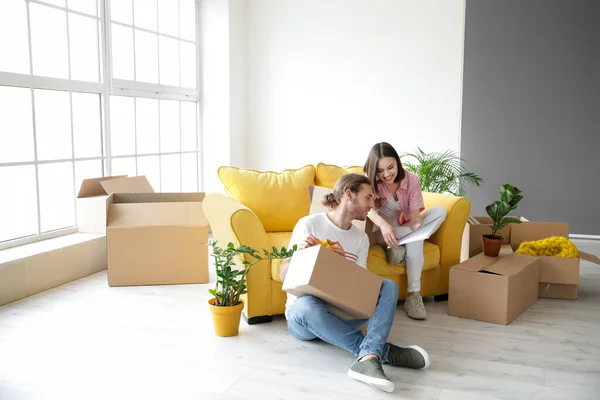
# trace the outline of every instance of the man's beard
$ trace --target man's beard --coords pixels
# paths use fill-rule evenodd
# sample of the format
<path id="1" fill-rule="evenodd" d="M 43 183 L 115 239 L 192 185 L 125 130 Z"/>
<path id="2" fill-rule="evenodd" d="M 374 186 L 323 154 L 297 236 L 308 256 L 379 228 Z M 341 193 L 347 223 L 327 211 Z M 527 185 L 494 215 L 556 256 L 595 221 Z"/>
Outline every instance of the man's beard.
<path id="1" fill-rule="evenodd" d="M 353 220 L 365 221 L 366 217 L 361 210 L 359 205 L 358 202 L 357 198 L 353 198 L 355 199 L 352 199 L 349 207 L 349 213 L 352 217 Z"/>

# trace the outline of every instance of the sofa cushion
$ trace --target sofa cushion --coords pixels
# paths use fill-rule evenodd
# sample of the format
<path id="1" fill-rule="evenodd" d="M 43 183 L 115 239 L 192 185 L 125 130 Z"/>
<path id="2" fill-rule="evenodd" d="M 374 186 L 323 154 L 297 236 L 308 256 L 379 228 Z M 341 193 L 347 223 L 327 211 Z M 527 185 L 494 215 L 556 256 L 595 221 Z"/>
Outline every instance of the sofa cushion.
<path id="1" fill-rule="evenodd" d="M 383 276 L 405 275 L 406 271 L 405 266 L 393 266 L 388 264 L 387 262 L 385 250 L 379 245 L 374 245 L 370 247 L 367 263 L 368 269 L 372 272 L 378 275 Z M 426 241 L 424 244 L 424 266 L 423 271 L 438 268 L 440 261 L 440 254 L 439 247 L 436 245 Z"/>
<path id="2" fill-rule="evenodd" d="M 314 166 L 309 165 L 293 170 L 285 170 L 281 172 L 261 171 L 225 166 L 218 168 L 219 177 L 230 197 L 246 206 L 256 214 L 262 223 L 266 232 L 281 232 L 292 231 L 295 225 L 300 218 L 308 214 L 310 203 L 308 191 L 308 187 L 315 184 L 316 171 Z"/>
<path id="3" fill-rule="evenodd" d="M 342 167 L 334 165 L 329 164 L 319 163 L 316 168 L 316 175 L 315 184 L 322 187 L 333 188 L 337 180 L 342 176 L 349 173 L 354 173 L 364 175 L 363 168 L 362 166 L 354 166 Z"/>
<path id="4" fill-rule="evenodd" d="M 266 250 L 272 250 L 273 246 L 280 250 L 282 246 L 288 248 L 290 240 L 291 240 L 292 232 L 274 232 L 266 234 L 268 243 L 270 247 Z M 277 281 L 281 281 L 280 276 L 280 265 L 282 261 L 281 259 L 272 259 L 271 262 L 271 275 L 272 279 Z"/>

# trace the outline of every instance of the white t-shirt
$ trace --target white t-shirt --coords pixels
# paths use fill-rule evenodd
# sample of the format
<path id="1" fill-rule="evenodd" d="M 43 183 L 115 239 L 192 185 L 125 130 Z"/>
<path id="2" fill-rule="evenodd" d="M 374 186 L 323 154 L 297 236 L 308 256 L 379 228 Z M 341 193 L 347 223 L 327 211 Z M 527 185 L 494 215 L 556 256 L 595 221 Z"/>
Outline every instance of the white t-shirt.
<path id="1" fill-rule="evenodd" d="M 326 213 L 317 213 L 301 218 L 294 228 L 288 249 L 298 245 L 310 234 L 312 234 L 319 239 L 324 241 L 328 239 L 339 242 L 345 252 L 345 257 L 351 261 L 366 269 L 366 264 L 370 245 L 368 237 L 366 233 L 353 225 L 347 230 L 342 229 L 335 225 L 328 217 Z M 286 314 L 287 316 L 287 309 L 297 300 L 296 296 L 287 293 Z"/>

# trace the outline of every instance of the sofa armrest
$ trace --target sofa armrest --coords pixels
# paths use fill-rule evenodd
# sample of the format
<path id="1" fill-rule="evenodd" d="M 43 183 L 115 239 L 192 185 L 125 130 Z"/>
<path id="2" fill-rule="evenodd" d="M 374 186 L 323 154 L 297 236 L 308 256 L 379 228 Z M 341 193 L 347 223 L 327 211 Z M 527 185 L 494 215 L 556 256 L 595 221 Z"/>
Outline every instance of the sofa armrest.
<path id="1" fill-rule="evenodd" d="M 440 252 L 440 266 L 448 268 L 460 263 L 461 248 L 463 233 L 470 211 L 470 202 L 466 198 L 427 192 L 423 192 L 423 197 L 426 209 L 436 205 L 444 207 L 447 211 L 447 218 L 434 235 L 428 239 L 428 241 L 439 246 Z"/>
<path id="2" fill-rule="evenodd" d="M 243 244 L 255 249 L 262 255 L 264 249 L 270 249 L 264 227 L 254 212 L 242 204 L 222 194 L 216 193 L 210 193 L 203 199 L 203 211 L 209 223 L 214 238 L 222 248 L 230 242 L 237 246 Z M 245 299 L 245 312 L 248 319 L 254 316 L 271 315 L 271 260 L 262 260 L 253 265 L 247 276 L 247 285 L 248 293 Z M 251 257 L 245 256 L 246 261 L 254 261 Z M 241 262 L 237 265 L 241 268 Z"/>

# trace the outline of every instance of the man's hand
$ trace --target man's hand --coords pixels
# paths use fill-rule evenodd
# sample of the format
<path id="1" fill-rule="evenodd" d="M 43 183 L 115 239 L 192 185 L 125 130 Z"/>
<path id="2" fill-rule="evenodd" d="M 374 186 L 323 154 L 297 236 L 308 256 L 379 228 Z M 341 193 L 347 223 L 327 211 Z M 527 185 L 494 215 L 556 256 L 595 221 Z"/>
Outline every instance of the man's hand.
<path id="1" fill-rule="evenodd" d="M 298 250 L 300 250 L 317 245 L 319 243 L 319 239 L 314 236 L 313 234 L 309 234 L 304 240 L 300 242 L 298 246 Z"/>
<path id="2" fill-rule="evenodd" d="M 398 242 L 395 231 L 392 226 L 388 223 L 386 222 L 380 227 L 382 235 L 387 245 L 388 245 L 393 248 L 398 247 Z"/>
<path id="3" fill-rule="evenodd" d="M 330 241 L 329 243 L 331 247 L 331 249 L 343 257 L 345 257 L 345 252 L 339 241 Z"/>

